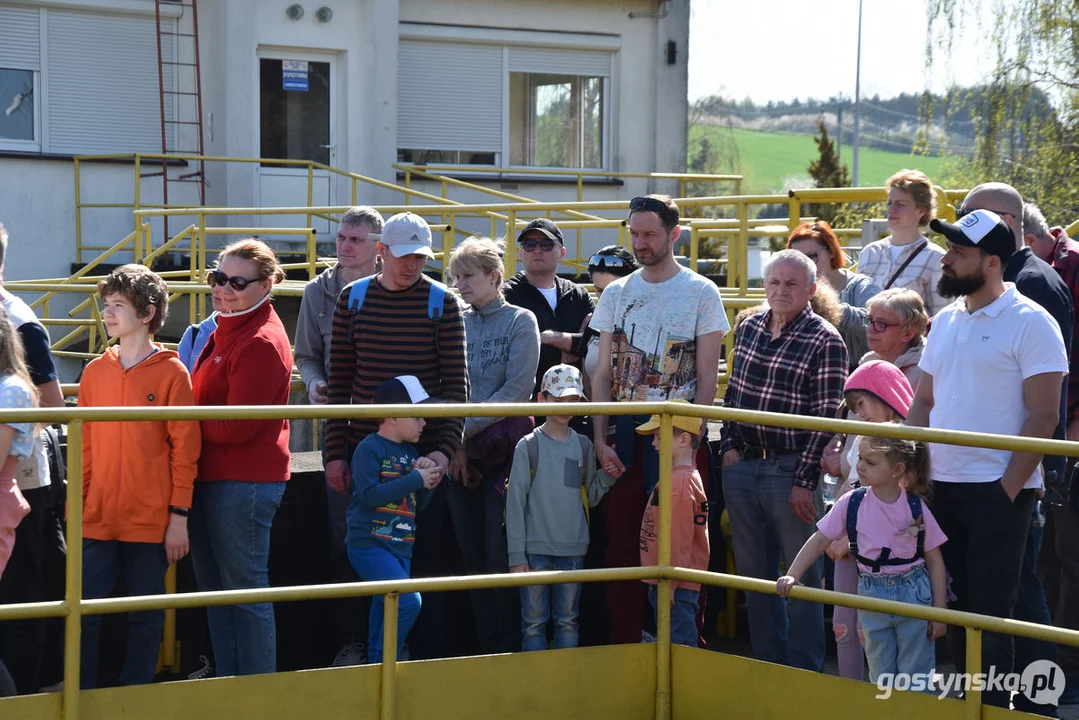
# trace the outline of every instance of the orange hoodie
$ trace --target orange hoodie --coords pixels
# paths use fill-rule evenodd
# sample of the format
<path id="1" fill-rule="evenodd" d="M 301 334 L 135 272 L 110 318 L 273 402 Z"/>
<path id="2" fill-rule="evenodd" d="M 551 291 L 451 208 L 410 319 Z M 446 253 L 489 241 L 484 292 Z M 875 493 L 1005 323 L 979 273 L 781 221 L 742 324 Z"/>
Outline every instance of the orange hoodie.
<path id="1" fill-rule="evenodd" d="M 83 536 L 89 539 L 152 543 L 162 543 L 169 518 L 169 505 L 190 508 L 201 443 L 199 421 L 140 421 L 136 422 L 86 422 L 83 432 Z M 162 348 L 135 366 L 125 370 L 119 360 L 119 348 L 114 346 L 85 368 L 80 384 L 79 406 L 89 407 L 152 406 L 195 406 L 189 374 L 175 351 Z"/>

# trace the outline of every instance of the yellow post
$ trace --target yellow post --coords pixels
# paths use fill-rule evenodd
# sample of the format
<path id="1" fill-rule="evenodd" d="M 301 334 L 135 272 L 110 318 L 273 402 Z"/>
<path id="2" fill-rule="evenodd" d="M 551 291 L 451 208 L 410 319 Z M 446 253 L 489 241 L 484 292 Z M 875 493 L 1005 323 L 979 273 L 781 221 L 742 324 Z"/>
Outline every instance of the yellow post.
<path id="1" fill-rule="evenodd" d="M 407 168 L 405 170 L 405 179 L 404 186 L 406 190 L 411 190 L 411 169 Z M 404 204 L 409 206 L 412 193 L 408 192 L 405 192 Z"/>
<path id="2" fill-rule="evenodd" d="M 309 279 L 313 280 L 317 274 L 317 264 L 316 241 L 317 237 L 315 228 L 310 228 L 306 247 L 306 261 L 308 265 L 309 273 Z"/>
<path id="3" fill-rule="evenodd" d="M 148 222 L 142 223 L 143 235 L 145 243 L 145 248 L 142 256 L 144 259 L 152 253 L 152 225 Z M 167 242 L 169 238 L 165 238 Z"/>
<path id="4" fill-rule="evenodd" d="M 312 162 L 308 162 L 308 182 L 307 205 L 308 209 L 313 206 L 313 171 L 314 167 Z M 307 227 L 313 227 L 313 220 L 312 213 L 308 212 L 307 215 Z"/>
<path id="5" fill-rule="evenodd" d="M 966 672 L 969 677 L 973 677 L 982 671 L 982 631 L 967 627 L 965 631 L 966 637 Z M 966 689 L 964 700 L 965 704 L 965 720 L 980 720 L 982 713 L 982 692 L 971 687 Z"/>
<path id="6" fill-rule="evenodd" d="M 448 272 L 449 259 L 454 247 L 454 232 L 453 227 L 455 218 L 451 212 L 450 217 L 450 222 L 446 224 L 446 228 L 443 232 L 442 244 L 443 248 L 442 253 L 442 283 L 449 283 Z"/>
<path id="7" fill-rule="evenodd" d="M 698 271 L 699 251 L 699 243 L 700 241 L 698 228 L 695 226 L 691 226 L 690 233 L 690 268 L 696 272 Z"/>
<path id="8" fill-rule="evenodd" d="M 134 183 L 133 204 L 136 211 L 140 209 L 141 195 L 141 154 L 135 153 L 134 176 Z M 136 244 L 138 239 L 140 227 L 142 220 L 141 216 L 135 215 L 135 224 Z M 162 170 L 167 179 L 167 166 Z"/>
<path id="9" fill-rule="evenodd" d="M 206 217 L 204 213 L 200 213 L 199 217 L 198 248 L 196 274 L 198 279 L 204 281 L 204 277 L 202 271 L 206 269 Z M 205 306 L 206 297 L 204 293 L 198 293 L 198 310 L 197 317 L 192 320 L 193 324 L 196 320 L 200 321 L 206 317 Z"/>
<path id="10" fill-rule="evenodd" d="M 789 198 L 788 203 L 788 214 L 789 212 L 788 225 L 789 229 L 792 233 L 800 223 L 801 215 L 801 203 L 799 199 L 792 194 Z"/>
<path id="11" fill-rule="evenodd" d="M 69 492 L 68 497 L 76 500 L 68 503 L 67 514 L 66 601 L 64 672 L 64 687 L 62 693 L 63 720 L 76 720 L 79 716 L 81 621 L 82 551 L 82 440 L 83 420 L 72 420 L 68 426 L 68 446 L 67 461 Z"/>
<path id="12" fill-rule="evenodd" d="M 737 207 L 739 223 L 739 229 L 737 239 L 739 258 L 738 268 L 739 284 L 740 294 L 745 295 L 748 289 L 748 204 L 744 203 L 739 203 Z"/>
<path id="13" fill-rule="evenodd" d="M 506 238 L 507 248 L 504 254 L 504 274 L 507 279 L 516 274 L 516 264 L 517 260 L 516 251 L 516 210 L 510 210 L 508 213 L 506 231 Z M 513 252 L 510 251 L 512 246 Z"/>
<path id="14" fill-rule="evenodd" d="M 682 198 L 687 197 L 686 193 L 686 189 L 687 185 L 686 178 L 683 176 L 679 178 L 679 195 L 678 197 Z"/>
<path id="15" fill-rule="evenodd" d="M 75 156 L 74 161 L 74 189 L 75 211 L 75 229 L 76 239 L 77 263 L 82 263 L 81 254 L 82 250 L 81 235 L 81 167 L 79 158 Z"/>
<path id="16" fill-rule="evenodd" d="M 396 592 L 385 595 L 384 600 L 383 643 L 381 690 L 381 720 L 393 720 L 395 713 L 398 631 L 398 616 L 399 596 Z"/>
<path id="17" fill-rule="evenodd" d="M 577 202 L 583 202 L 583 174 L 578 173 L 577 182 Z"/>
<path id="18" fill-rule="evenodd" d="M 629 240 L 628 240 L 626 224 L 624 223 L 618 227 L 618 233 L 619 237 L 618 241 L 618 245 L 624 248 L 629 249 Z"/>
<path id="19" fill-rule="evenodd" d="M 351 180 L 351 205 L 356 207 L 357 203 L 357 181 L 354 176 Z M 406 196 L 407 199 L 407 193 Z"/>
<path id="20" fill-rule="evenodd" d="M 178 671 L 178 664 L 176 634 L 176 609 L 167 609 L 165 613 L 165 618 L 163 632 L 163 646 L 161 656 L 161 665 L 166 669 L 173 671 Z M 165 578 L 165 593 L 170 594 L 176 594 L 176 566 L 172 565 L 168 568 Z"/>
<path id="21" fill-rule="evenodd" d="M 657 636 L 656 720 L 669 720 L 671 716 L 671 675 L 670 671 L 671 649 L 670 624 L 670 579 L 660 579 L 657 588 Z M 664 411 L 659 429 L 660 445 L 658 496 L 659 498 L 658 561 L 659 567 L 668 568 L 671 563 L 671 520 L 672 446 L 672 416 Z"/>

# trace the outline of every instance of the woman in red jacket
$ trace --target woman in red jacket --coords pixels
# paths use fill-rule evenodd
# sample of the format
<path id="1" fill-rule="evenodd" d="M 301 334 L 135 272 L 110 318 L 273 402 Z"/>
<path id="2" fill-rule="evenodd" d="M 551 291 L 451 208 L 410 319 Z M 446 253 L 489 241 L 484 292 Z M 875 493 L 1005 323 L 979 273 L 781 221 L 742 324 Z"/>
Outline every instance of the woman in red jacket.
<path id="1" fill-rule="evenodd" d="M 190 543 L 199 590 L 207 591 L 268 587 L 268 560 L 271 524 L 282 498 L 289 475 L 289 426 L 287 420 L 205 420 L 201 422 L 202 448 L 189 523 Z M 227 246 L 220 254 L 217 268 L 207 274 L 218 324 L 199 357 L 192 377 L 196 404 L 211 406 L 287 405 L 293 361 L 288 336 L 270 301 L 271 289 L 285 278 L 272 250 L 260 240 L 246 239 Z M 209 624 L 218 677 L 275 672 L 276 668 L 275 620 L 271 602 L 207 608 Z"/>

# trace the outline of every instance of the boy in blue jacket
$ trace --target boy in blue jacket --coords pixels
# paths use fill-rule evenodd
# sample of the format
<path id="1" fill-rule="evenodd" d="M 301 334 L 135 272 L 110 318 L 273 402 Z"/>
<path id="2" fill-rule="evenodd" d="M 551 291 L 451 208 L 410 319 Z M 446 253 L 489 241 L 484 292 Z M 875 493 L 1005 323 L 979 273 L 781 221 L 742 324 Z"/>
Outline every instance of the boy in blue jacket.
<path id="1" fill-rule="evenodd" d="M 346 511 L 348 527 L 345 544 L 350 562 L 364 582 L 409 578 L 418 511 L 427 499 L 425 490 L 434 489 L 442 479 L 443 470 L 429 459 L 418 455 L 413 443 L 418 441 L 425 425 L 423 418 L 386 418 L 381 421 L 378 432 L 368 435 L 357 447 L 351 463 L 352 485 Z M 383 382 L 372 396 L 372 404 L 416 404 L 433 402 L 415 376 L 400 376 Z M 369 663 L 381 663 L 383 650 L 383 596 L 374 596 L 369 621 L 368 659 Z M 419 593 L 400 593 L 399 598 L 397 652 L 398 658 L 406 638 L 420 611 L 421 599 Z"/>

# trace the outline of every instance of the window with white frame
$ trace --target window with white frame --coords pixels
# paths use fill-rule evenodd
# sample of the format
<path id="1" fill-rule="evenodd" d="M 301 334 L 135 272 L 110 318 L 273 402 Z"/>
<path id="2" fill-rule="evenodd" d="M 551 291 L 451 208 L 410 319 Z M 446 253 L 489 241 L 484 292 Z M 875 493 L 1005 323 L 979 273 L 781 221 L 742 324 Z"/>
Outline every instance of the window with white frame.
<path id="1" fill-rule="evenodd" d="M 467 164 L 505 167 L 604 168 L 608 166 L 610 132 L 608 114 L 612 57 L 611 51 L 402 39 L 399 46 L 398 161 L 431 164 Z"/>
<path id="2" fill-rule="evenodd" d="M 40 149 L 38 99 L 40 95 L 39 87 L 40 49 L 39 10 L 34 8 L 5 7 L 0 9 L 0 149 L 9 149 L 35 151 Z"/>

